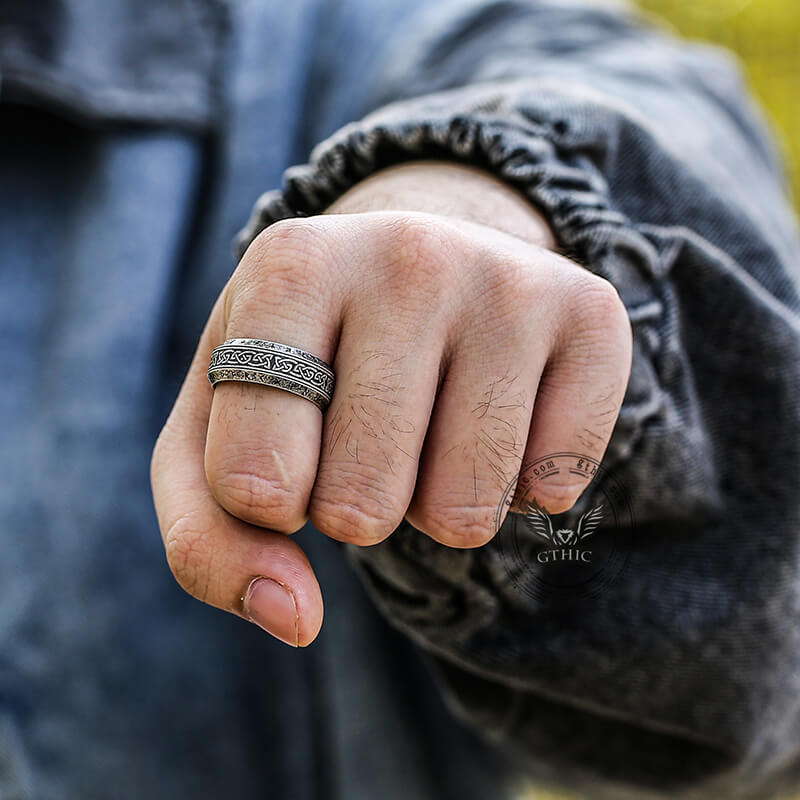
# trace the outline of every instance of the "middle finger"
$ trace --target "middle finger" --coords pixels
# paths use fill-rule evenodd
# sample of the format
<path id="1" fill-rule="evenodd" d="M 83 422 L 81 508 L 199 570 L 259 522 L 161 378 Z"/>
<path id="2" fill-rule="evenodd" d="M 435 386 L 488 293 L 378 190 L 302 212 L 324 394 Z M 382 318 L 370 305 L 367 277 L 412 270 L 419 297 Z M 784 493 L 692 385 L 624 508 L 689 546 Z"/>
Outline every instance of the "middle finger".
<path id="1" fill-rule="evenodd" d="M 436 393 L 443 340 L 435 325 L 406 326 L 392 309 L 376 310 L 371 320 L 364 313 L 344 320 L 336 361 L 337 383 L 336 396 L 326 419 L 318 471 L 309 506 L 309 518 L 320 531 L 335 539 L 361 545 L 375 544 L 390 535 L 400 524 L 413 494 L 420 454 Z"/>

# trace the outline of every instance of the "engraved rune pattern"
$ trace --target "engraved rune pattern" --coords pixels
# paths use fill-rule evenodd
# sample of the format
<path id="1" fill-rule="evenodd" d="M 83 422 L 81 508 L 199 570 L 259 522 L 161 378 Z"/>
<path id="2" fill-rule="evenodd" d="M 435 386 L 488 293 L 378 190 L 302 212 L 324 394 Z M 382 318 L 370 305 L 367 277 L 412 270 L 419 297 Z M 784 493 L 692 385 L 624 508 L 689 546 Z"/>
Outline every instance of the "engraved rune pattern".
<path id="1" fill-rule="evenodd" d="M 333 372 L 323 360 L 302 350 L 278 343 L 251 339 L 232 339 L 225 342 L 213 351 L 209 365 L 208 378 L 212 386 L 221 381 L 244 381 L 280 388 L 309 399 L 322 409 L 329 404 L 333 391 L 335 380 Z"/>

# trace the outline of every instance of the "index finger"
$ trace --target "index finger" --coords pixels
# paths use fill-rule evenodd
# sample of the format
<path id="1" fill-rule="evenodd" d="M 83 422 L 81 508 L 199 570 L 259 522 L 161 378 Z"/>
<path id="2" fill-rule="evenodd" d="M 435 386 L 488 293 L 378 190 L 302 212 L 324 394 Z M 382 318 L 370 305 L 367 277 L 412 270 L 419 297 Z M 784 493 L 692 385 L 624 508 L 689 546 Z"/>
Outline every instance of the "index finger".
<path id="1" fill-rule="evenodd" d="M 224 290 L 215 304 L 176 402 L 156 442 L 151 463 L 151 481 L 155 505 L 169 566 L 180 586 L 199 600 L 254 622 L 278 638 L 295 646 L 305 646 L 315 639 L 322 622 L 323 606 L 320 588 L 309 561 L 297 543 L 284 535 L 245 523 L 222 509 L 213 496 L 207 482 L 204 465 L 205 445 L 213 391 L 207 379 L 207 370 L 212 351 L 224 338 L 223 308 L 225 295 Z"/>

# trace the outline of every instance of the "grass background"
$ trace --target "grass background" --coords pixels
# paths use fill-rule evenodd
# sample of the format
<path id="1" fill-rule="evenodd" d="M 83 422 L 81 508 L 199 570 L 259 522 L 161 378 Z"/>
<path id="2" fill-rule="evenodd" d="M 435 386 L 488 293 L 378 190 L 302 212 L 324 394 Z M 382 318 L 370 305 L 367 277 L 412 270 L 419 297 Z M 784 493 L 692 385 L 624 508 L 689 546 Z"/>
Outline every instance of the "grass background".
<path id="1" fill-rule="evenodd" d="M 795 208 L 800 210 L 800 0 L 638 0 L 639 6 L 685 37 L 713 42 L 734 51 L 742 62 L 749 83 L 771 123 L 778 142 L 782 149 L 792 184 Z M 521 788 L 520 800 L 592 800 L 588 797 L 567 794 L 529 785 Z"/>

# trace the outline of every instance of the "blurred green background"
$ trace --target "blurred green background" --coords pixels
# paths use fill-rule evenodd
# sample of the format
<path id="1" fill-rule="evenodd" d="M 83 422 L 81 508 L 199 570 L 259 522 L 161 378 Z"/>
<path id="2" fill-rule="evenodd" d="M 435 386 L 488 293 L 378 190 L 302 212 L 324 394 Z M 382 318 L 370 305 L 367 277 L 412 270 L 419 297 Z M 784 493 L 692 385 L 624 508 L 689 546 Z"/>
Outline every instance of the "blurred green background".
<path id="1" fill-rule="evenodd" d="M 739 55 L 752 88 L 766 111 L 783 151 L 792 180 L 795 207 L 800 209 L 800 2 L 796 0 L 639 0 L 640 7 L 660 17 L 686 37 L 710 41 L 726 47 Z"/>
<path id="2" fill-rule="evenodd" d="M 792 182 L 795 208 L 800 209 L 800 0 L 638 0 L 638 5 L 669 27 L 686 37 L 713 42 L 734 51 L 742 61 L 746 77 L 766 113 L 783 153 Z M 560 793 L 531 785 L 521 788 L 520 800 L 590 800 L 592 798 Z"/>

